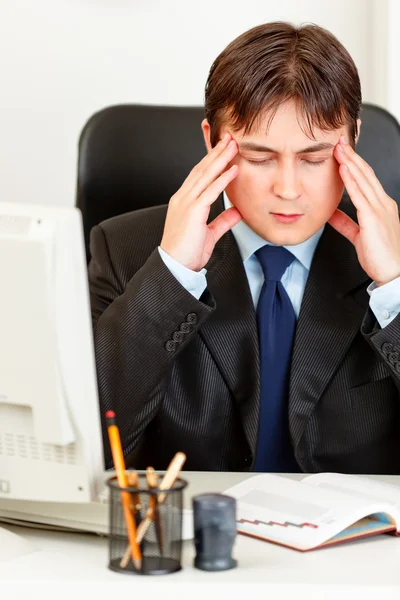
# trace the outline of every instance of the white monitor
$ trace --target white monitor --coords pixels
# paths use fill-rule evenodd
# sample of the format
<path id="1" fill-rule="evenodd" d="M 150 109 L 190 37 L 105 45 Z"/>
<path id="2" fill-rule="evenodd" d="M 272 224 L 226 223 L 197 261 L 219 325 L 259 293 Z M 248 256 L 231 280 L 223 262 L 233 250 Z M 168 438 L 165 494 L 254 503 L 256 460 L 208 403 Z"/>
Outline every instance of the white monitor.
<path id="1" fill-rule="evenodd" d="M 104 484 L 103 453 L 88 291 L 87 272 L 80 210 L 75 208 L 0 203 L 0 506 L 0 513 L 16 507 L 20 501 L 87 503 L 97 499 Z"/>
<path id="2" fill-rule="evenodd" d="M 103 453 L 84 242 L 80 210 L 69 208 L 0 203 L 0 522 L 107 534 L 108 530 L 108 492 L 104 481 L 115 474 L 104 470 Z M 183 538 L 188 539 L 194 535 L 190 510 L 184 512 Z M 2 559 L 1 525 L 0 527 L 0 563 Z"/>

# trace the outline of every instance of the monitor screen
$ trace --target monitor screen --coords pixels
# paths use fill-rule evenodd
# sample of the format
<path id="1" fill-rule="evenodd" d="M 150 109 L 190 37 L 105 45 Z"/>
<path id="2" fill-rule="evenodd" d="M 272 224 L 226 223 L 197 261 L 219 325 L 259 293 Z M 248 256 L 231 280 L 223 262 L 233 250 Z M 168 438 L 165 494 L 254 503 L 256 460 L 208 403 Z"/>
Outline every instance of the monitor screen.
<path id="1" fill-rule="evenodd" d="M 1 341 L 0 348 L 0 499 L 14 499 L 81 503 L 95 500 L 104 484 L 104 464 L 91 323 L 88 287 L 81 213 L 77 208 L 0 203 L 0 279 L 1 283 L 0 320 Z"/>

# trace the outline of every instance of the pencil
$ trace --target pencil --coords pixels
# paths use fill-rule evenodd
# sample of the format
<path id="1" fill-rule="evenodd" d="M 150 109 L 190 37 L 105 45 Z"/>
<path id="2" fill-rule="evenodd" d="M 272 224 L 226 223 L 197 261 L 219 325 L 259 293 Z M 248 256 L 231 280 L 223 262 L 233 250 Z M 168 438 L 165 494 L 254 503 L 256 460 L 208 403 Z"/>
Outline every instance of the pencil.
<path id="1" fill-rule="evenodd" d="M 170 463 L 159 488 L 161 490 L 170 488 L 178 477 L 186 458 L 186 454 L 179 452 L 175 456 Z M 146 518 L 142 521 L 137 530 L 137 539 L 138 543 L 141 543 L 152 521 L 153 511 L 152 507 L 150 506 L 146 513 Z M 129 561 L 130 549 L 128 544 L 120 564 L 121 567 L 125 567 Z M 168 494 L 160 493 L 157 500 L 158 504 L 162 503 Z"/>
<path id="2" fill-rule="evenodd" d="M 135 519 L 136 527 L 138 527 L 141 521 L 141 505 L 140 494 L 132 493 L 130 507 Z M 139 474 L 135 471 L 127 471 L 127 478 L 129 486 L 135 488 L 139 489 Z M 131 557 L 131 548 L 129 543 L 120 562 L 120 568 L 126 568 L 128 564 Z"/>
<path id="3" fill-rule="evenodd" d="M 129 487 L 134 488 L 139 488 L 139 477 L 137 471 L 127 471 L 127 480 Z M 131 509 L 134 514 L 140 513 L 141 507 L 140 497 L 139 493 L 132 493 Z"/>
<path id="4" fill-rule="evenodd" d="M 107 411 L 105 415 L 107 420 L 108 432 L 113 460 L 119 486 L 123 488 L 127 488 L 128 484 L 125 465 L 119 431 L 116 425 L 115 418 L 115 413 L 112 411 Z M 129 492 L 121 492 L 121 497 L 124 515 L 131 553 L 133 563 L 137 570 L 141 568 L 142 557 L 139 544 L 136 538 L 136 526 L 130 505 L 130 496 Z"/>
<path id="5" fill-rule="evenodd" d="M 155 526 L 157 539 L 161 555 L 163 552 L 163 529 L 160 517 L 160 514 L 158 506 L 158 495 L 156 494 L 150 496 L 149 501 L 149 505 L 152 509 L 152 513 L 151 517 L 154 522 Z M 153 468 L 149 466 L 146 471 L 146 479 L 149 489 L 157 489 L 158 483 L 158 477 Z"/>
<path id="6" fill-rule="evenodd" d="M 171 461 L 159 487 L 160 490 L 167 490 L 172 487 L 172 486 L 178 477 L 183 465 L 186 460 L 186 456 L 183 452 L 178 452 Z M 146 513 L 146 517 L 141 523 L 137 531 L 137 542 L 140 543 L 144 537 L 152 521 L 152 507 L 149 507 Z M 160 493 L 158 496 L 158 505 L 164 502 L 167 495 L 166 493 Z"/>

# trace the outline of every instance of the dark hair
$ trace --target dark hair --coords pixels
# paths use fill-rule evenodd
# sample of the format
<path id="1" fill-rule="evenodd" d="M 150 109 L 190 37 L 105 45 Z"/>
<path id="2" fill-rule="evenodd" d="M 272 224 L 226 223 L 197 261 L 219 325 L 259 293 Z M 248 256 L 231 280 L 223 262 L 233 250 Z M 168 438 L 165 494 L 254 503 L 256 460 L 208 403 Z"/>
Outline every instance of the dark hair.
<path id="1" fill-rule="evenodd" d="M 357 69 L 351 56 L 335 36 L 323 28 L 313 24 L 296 27 L 286 22 L 271 22 L 253 28 L 239 36 L 226 47 L 213 63 L 207 80 L 205 92 L 205 115 L 210 125 L 212 146 L 218 142 L 221 124 L 228 122 L 236 130 L 244 129 L 245 133 L 249 133 L 267 111 L 271 111 L 270 122 L 281 104 L 289 99 L 298 102 L 299 114 L 304 120 L 307 135 L 313 138 L 313 126 L 327 131 L 349 125 L 350 143 L 354 144 L 357 133 L 357 120 L 361 106 L 361 87 Z"/>

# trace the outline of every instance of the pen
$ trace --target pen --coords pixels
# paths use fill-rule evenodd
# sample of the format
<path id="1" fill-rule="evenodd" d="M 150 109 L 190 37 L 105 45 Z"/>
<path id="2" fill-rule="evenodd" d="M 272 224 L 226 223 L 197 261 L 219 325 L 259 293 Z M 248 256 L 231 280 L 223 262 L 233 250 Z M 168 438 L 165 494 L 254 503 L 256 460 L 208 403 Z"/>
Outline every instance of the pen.
<path id="1" fill-rule="evenodd" d="M 117 477 L 118 485 L 123 488 L 128 488 L 128 483 L 125 465 L 119 432 L 115 422 L 115 413 L 110 410 L 105 413 L 112 455 Z M 131 553 L 133 563 L 137 569 L 141 569 L 141 564 L 142 558 L 139 544 L 136 538 L 136 526 L 133 514 L 130 505 L 130 496 L 128 492 L 121 492 L 121 497 L 124 515 Z"/>

